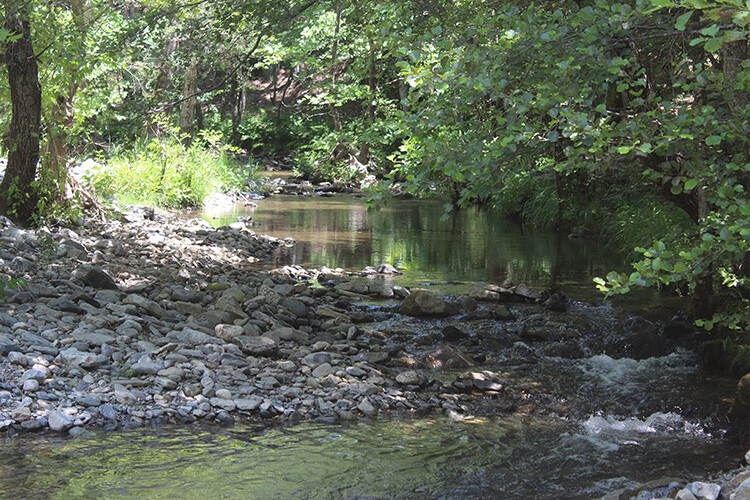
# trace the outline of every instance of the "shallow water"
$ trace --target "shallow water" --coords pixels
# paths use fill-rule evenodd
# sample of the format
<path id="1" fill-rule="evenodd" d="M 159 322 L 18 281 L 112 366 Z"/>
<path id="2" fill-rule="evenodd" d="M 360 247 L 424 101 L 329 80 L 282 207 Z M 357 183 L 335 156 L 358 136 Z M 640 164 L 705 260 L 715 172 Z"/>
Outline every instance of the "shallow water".
<path id="1" fill-rule="evenodd" d="M 531 230 L 496 213 L 471 208 L 454 213 L 446 218 L 444 204 L 436 200 L 393 199 L 378 210 L 368 210 L 361 198 L 349 195 L 339 195 L 332 197 L 279 195 L 260 200 L 255 210 L 239 204 L 204 211 L 201 216 L 215 226 L 231 223 L 242 217 L 252 217 L 257 232 L 282 238 L 291 237 L 298 242 L 293 248 L 280 248 L 266 267 L 295 264 L 305 267 L 339 267 L 356 272 L 367 266 L 389 263 L 405 273 L 396 282 L 403 286 L 438 285 L 442 291 L 457 293 L 465 292 L 473 283 L 522 283 L 541 289 L 560 286 L 570 297 L 601 302 L 602 296 L 596 289 L 592 279 L 613 270 L 628 271 L 626 255 L 595 240 L 571 239 L 565 234 Z M 647 290 L 617 299 L 619 303 L 646 311 L 657 304 L 664 306 L 668 301 L 656 291 Z"/>
<path id="2" fill-rule="evenodd" d="M 457 422 L 445 416 L 391 419 L 347 425 L 305 423 L 292 427 L 239 426 L 228 428 L 195 425 L 110 432 L 96 431 L 74 438 L 46 435 L 26 435 L 7 439 L 0 455 L 0 498 L 419 498 L 577 499 L 598 497 L 609 491 L 664 477 L 704 479 L 734 467 L 742 453 L 723 440 L 724 416 L 736 381 L 705 376 L 697 366 L 696 355 L 682 349 L 647 359 L 619 358 L 602 346 L 644 327 L 616 307 L 577 303 L 557 320 L 579 329 L 581 356 L 573 359 L 553 355 L 544 343 L 502 345 L 488 352 L 487 369 L 505 373 L 505 385 L 525 397 L 529 409 L 510 416 L 497 408 L 498 399 L 477 399 L 473 415 Z M 354 197 L 321 198 L 280 196 L 261 201 L 258 210 L 205 215 L 217 226 L 250 214 L 261 224 L 256 231 L 298 240 L 297 246 L 275 256 L 272 266 L 291 263 L 307 266 L 338 266 L 354 270 L 388 261 L 405 272 L 398 282 L 405 285 L 435 283 L 442 290 L 456 290 L 476 282 L 523 282 L 538 288 L 561 286 L 571 297 L 597 299 L 591 279 L 610 270 L 627 268 L 623 257 L 589 241 L 575 241 L 552 234 L 527 232 L 521 227 L 485 213 L 469 210 L 443 222 L 441 204 L 398 199 L 379 212 L 370 212 Z M 458 320 L 427 320 L 392 316 L 393 305 L 362 304 L 377 319 L 368 329 L 401 329 L 420 338 Z M 455 323 L 477 338 L 503 339 L 513 322 Z M 645 294 L 636 299 L 641 310 L 651 303 L 664 311 L 661 297 Z M 534 313 L 512 305 L 513 312 L 530 321 Z M 431 373 L 450 381 L 456 373 Z"/>

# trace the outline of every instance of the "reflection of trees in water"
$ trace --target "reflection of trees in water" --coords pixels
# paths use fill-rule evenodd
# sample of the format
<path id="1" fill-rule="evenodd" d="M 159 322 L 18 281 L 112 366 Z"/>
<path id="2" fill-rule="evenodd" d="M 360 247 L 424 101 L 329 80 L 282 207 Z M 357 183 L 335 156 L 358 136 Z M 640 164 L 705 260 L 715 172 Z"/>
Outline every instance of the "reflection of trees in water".
<path id="1" fill-rule="evenodd" d="M 534 233 L 515 223 L 503 219 L 495 213 L 470 209 L 455 212 L 443 219 L 443 205 L 437 202 L 409 200 L 391 200 L 383 210 L 368 212 L 359 200 L 335 198 L 328 200 L 292 201 L 283 213 L 273 214 L 284 219 L 282 230 L 294 236 L 304 230 L 307 241 L 300 241 L 294 249 L 280 249 L 276 258 L 279 264 L 296 263 L 303 265 L 341 267 L 352 269 L 389 262 L 413 275 L 450 280 L 527 283 L 542 287 L 562 285 L 568 282 L 589 282 L 593 276 L 605 274 L 613 268 L 623 268 L 623 259 L 591 242 L 571 241 L 565 235 Z"/>

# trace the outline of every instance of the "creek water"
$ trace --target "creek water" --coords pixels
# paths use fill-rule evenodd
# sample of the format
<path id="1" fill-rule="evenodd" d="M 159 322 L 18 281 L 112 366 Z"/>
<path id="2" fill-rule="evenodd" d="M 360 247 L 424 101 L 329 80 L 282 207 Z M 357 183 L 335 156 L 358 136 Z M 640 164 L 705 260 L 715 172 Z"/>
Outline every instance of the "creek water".
<path id="1" fill-rule="evenodd" d="M 578 354 L 559 352 L 549 343 L 497 343 L 484 370 L 502 371 L 508 382 L 529 401 L 512 414 L 498 410 L 495 398 L 480 399 L 470 415 L 452 419 L 447 416 L 381 418 L 373 422 L 342 425 L 303 423 L 295 426 L 175 427 L 90 432 L 76 438 L 43 435 L 9 438 L 0 457 L 0 498 L 482 498 L 525 499 L 596 498 L 611 490 L 666 477 L 704 480 L 736 465 L 741 452 L 723 439 L 724 415 L 736 381 L 702 374 L 693 352 L 678 347 L 652 356 L 628 356 L 627 337 L 658 326 L 631 316 L 633 307 L 642 311 L 662 310 L 664 302 L 658 295 L 642 295 L 627 307 L 575 301 L 570 311 L 552 319 L 532 309 L 513 308 L 518 315 L 543 326 L 574 325 L 583 334 L 571 343 Z M 467 211 L 443 221 L 441 204 L 399 199 L 377 212 L 368 212 L 355 197 L 322 198 L 280 196 L 261 201 L 257 209 L 204 214 L 216 226 L 252 215 L 258 232 L 297 239 L 297 246 L 280 250 L 272 265 L 331 266 L 356 270 L 388 261 L 405 272 L 395 283 L 432 286 L 453 293 L 479 282 L 523 282 L 536 288 L 560 287 L 573 298 L 596 300 L 591 279 L 612 269 L 626 269 L 624 257 L 593 242 L 569 240 L 566 236 L 534 233 L 486 213 Z M 453 319 L 433 320 L 407 318 L 394 313 L 395 305 L 371 302 L 360 306 L 376 319 L 367 329 L 405 330 L 418 337 L 430 335 L 451 323 L 480 338 L 502 339 L 510 326 L 489 320 L 462 324 Z M 436 372 L 431 376 L 455 378 L 456 373 Z"/>

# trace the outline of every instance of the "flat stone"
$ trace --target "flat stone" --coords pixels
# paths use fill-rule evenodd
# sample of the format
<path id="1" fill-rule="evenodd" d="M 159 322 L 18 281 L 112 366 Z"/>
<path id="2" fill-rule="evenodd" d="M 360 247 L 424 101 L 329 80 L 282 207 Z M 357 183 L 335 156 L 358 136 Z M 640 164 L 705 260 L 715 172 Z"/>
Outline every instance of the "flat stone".
<path id="1" fill-rule="evenodd" d="M 214 398 L 210 398 L 210 402 L 211 406 L 220 408 L 227 411 L 231 411 L 235 410 L 236 406 L 233 400 L 215 397 Z"/>
<path id="2" fill-rule="evenodd" d="M 138 362 L 134 364 L 130 367 L 133 372 L 138 375 L 150 375 L 155 374 L 163 368 L 162 364 L 154 361 L 148 356 L 143 356 Z"/>
<path id="3" fill-rule="evenodd" d="M 106 362 L 106 358 L 103 356 L 88 352 L 82 352 L 75 348 L 69 348 L 59 352 L 57 359 L 67 365 L 79 366 L 85 368 L 90 368 L 98 366 Z"/>
<path id="4" fill-rule="evenodd" d="M 243 411 L 253 411 L 260 407 L 263 402 L 263 398 L 258 396 L 252 396 L 245 399 L 234 399 L 237 409 Z"/>
<path id="5" fill-rule="evenodd" d="M 115 384 L 114 387 L 115 399 L 118 403 L 123 404 L 133 404 L 136 400 L 135 395 L 121 384 Z"/>
<path id="6" fill-rule="evenodd" d="M 112 277 L 100 268 L 95 267 L 87 271 L 81 279 L 88 285 L 98 289 L 108 289 L 115 290 L 119 289 Z"/>
<path id="7" fill-rule="evenodd" d="M 396 376 L 396 381 L 403 385 L 413 385 L 420 386 L 424 385 L 428 382 L 427 378 L 423 375 L 413 370 L 409 370 L 401 373 Z"/>
<path id="8" fill-rule="evenodd" d="M 178 342 L 192 346 L 205 345 L 205 344 L 216 343 L 220 344 L 224 342 L 219 338 L 211 336 L 200 331 L 188 328 L 186 328 L 178 332 L 170 332 L 167 336 L 174 339 Z"/>
<path id="9" fill-rule="evenodd" d="M 99 414 L 104 418 L 108 420 L 117 420 L 117 413 L 112 404 L 104 404 L 100 406 L 99 405 L 98 410 Z"/>
<path id="10" fill-rule="evenodd" d="M 130 304 L 138 306 L 157 318 L 162 318 L 167 315 L 165 310 L 155 302 L 137 294 L 130 294 L 123 300 L 123 304 Z"/>
<path id="11" fill-rule="evenodd" d="M 48 413 L 47 417 L 49 426 L 51 430 L 57 432 L 61 432 L 66 430 L 73 426 L 73 420 L 65 413 L 61 411 L 57 410 L 53 410 Z"/>
<path id="12" fill-rule="evenodd" d="M 335 371 L 332 366 L 328 363 L 323 363 L 318 366 L 313 370 L 312 375 L 317 378 L 323 378 L 336 372 Z"/>
<path id="13" fill-rule="evenodd" d="M 269 356 L 275 354 L 278 348 L 278 344 L 273 339 L 265 337 L 255 337 L 241 336 L 234 339 L 234 341 L 244 353 L 254 356 Z"/>

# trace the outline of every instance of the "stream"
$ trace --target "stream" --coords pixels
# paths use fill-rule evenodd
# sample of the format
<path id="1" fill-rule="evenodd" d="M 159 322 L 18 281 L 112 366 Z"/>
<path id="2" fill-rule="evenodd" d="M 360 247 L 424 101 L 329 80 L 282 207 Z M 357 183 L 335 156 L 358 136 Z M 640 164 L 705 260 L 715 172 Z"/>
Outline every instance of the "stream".
<path id="1" fill-rule="evenodd" d="M 492 397 L 481 398 L 472 415 L 452 418 L 446 415 L 400 418 L 379 418 L 371 422 L 332 424 L 309 422 L 290 427 L 254 425 L 223 428 L 202 425 L 88 432 L 75 438 L 44 434 L 7 438 L 0 460 L 0 498 L 457 498 L 549 499 L 597 498 L 610 491 L 669 476 L 692 480 L 713 477 L 736 466 L 742 451 L 723 440 L 724 416 L 737 380 L 706 376 L 691 351 L 678 346 L 647 356 L 628 343 L 628 337 L 659 326 L 632 315 L 666 317 L 674 304 L 651 291 L 615 304 L 602 304 L 591 279 L 613 269 L 627 270 L 625 257 L 593 241 L 572 240 L 563 235 L 536 233 L 487 213 L 465 210 L 444 221 L 441 203 L 396 199 L 378 212 L 368 212 L 357 198 L 343 195 L 329 198 L 277 196 L 261 201 L 255 211 L 239 206 L 228 212 L 202 214 L 215 226 L 252 216 L 256 232 L 296 239 L 296 246 L 280 249 L 268 267 L 293 264 L 309 267 L 340 267 L 353 271 L 387 262 L 405 272 L 394 281 L 396 285 L 433 287 L 449 294 L 463 293 L 475 283 L 523 283 L 541 290 L 555 285 L 575 300 L 569 311 L 549 320 L 530 305 L 512 308 L 529 328 L 574 325 L 579 335 L 565 353 L 552 342 L 495 342 L 485 369 L 504 373 L 510 385 L 522 388 L 526 400 L 512 412 L 501 411 Z M 464 324 L 454 319 L 427 320 L 394 315 L 395 302 L 369 301 L 359 307 L 374 318 L 369 330 L 395 331 L 426 339 L 446 326 L 461 326 L 475 339 L 502 339 L 514 326 L 488 319 Z M 434 372 L 429 375 L 455 379 L 455 372 Z"/>

